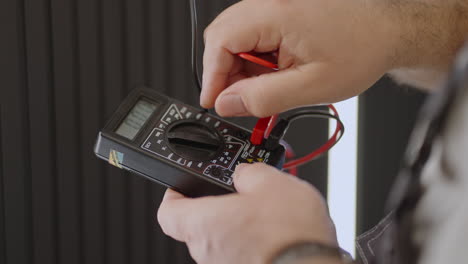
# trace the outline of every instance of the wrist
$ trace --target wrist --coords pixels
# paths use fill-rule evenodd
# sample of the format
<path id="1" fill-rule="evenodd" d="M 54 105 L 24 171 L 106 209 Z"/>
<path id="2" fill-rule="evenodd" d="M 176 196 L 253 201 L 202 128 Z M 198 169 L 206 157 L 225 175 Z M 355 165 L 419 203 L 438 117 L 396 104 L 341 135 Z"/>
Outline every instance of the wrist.
<path id="1" fill-rule="evenodd" d="M 273 259 L 272 263 L 275 264 L 343 264 L 349 264 L 353 263 L 352 256 L 351 258 L 350 254 L 338 247 L 333 246 L 317 242 L 299 242 L 288 246 L 279 251 Z"/>
<path id="2" fill-rule="evenodd" d="M 340 260 L 335 258 L 325 257 L 309 257 L 311 258 L 306 258 L 288 263 L 289 264 L 342 264 L 344 263 Z"/>

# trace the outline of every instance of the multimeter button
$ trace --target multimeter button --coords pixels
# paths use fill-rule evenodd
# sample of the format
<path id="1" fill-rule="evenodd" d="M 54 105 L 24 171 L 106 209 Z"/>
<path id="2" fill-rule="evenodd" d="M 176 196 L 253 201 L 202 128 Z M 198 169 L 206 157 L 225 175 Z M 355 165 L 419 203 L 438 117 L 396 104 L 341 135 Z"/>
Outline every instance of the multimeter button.
<path id="1" fill-rule="evenodd" d="M 224 176 L 228 177 L 232 177 L 233 172 L 229 170 L 224 170 Z"/>
<path id="2" fill-rule="evenodd" d="M 211 175 L 215 177 L 217 177 L 221 176 L 221 175 L 223 171 L 221 167 L 213 166 L 215 167 L 211 167 L 210 172 Z"/>
<path id="3" fill-rule="evenodd" d="M 232 183 L 232 178 L 226 177 L 222 177 L 222 179 L 221 180 L 225 183 L 229 185 L 233 184 Z"/>

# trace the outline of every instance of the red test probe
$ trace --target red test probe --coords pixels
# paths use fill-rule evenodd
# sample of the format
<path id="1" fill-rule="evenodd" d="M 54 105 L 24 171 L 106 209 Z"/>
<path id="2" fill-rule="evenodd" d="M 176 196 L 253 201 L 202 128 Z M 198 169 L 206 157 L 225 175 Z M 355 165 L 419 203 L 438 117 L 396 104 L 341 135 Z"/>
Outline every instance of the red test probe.
<path id="1" fill-rule="evenodd" d="M 290 146 L 286 144 L 286 157 L 289 161 L 286 162 L 283 167 L 289 170 L 290 174 L 297 175 L 297 167 L 312 160 L 325 153 L 333 147 L 341 136 L 344 128 L 342 126 L 338 121 L 334 133 L 328 141 L 316 150 L 309 154 L 297 159 L 291 160 L 294 156 L 294 152 Z M 262 143 L 264 139 L 269 137 L 270 133 L 275 125 L 279 115 L 277 114 L 270 117 L 260 118 L 255 126 L 250 140 L 254 145 L 258 145 Z M 279 70 L 278 65 L 255 56 L 249 53 L 239 53 L 238 56 L 248 61 L 265 67 L 274 70 Z M 339 120 L 339 115 L 335 107 L 331 104 L 327 106 L 331 111 L 336 119 Z"/>

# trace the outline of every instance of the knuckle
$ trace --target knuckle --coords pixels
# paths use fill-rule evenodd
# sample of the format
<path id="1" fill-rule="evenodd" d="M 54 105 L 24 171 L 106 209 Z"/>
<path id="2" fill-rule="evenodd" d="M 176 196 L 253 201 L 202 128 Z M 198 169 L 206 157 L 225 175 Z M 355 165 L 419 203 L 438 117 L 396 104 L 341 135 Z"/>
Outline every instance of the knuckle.
<path id="1" fill-rule="evenodd" d="M 185 231 L 183 234 L 182 240 L 186 243 L 192 243 L 196 237 L 193 232 L 194 231 Z"/>
<path id="2" fill-rule="evenodd" d="M 159 208 L 157 212 L 157 219 L 163 233 L 167 235 L 172 237 L 179 236 L 181 232 L 179 231 L 181 224 L 179 219 L 174 219 L 173 213 L 170 209 L 171 207 L 166 203 L 168 202 L 163 202 Z"/>
<path id="3" fill-rule="evenodd" d="M 203 34 L 205 42 L 209 43 L 211 45 L 221 45 L 220 41 L 225 38 L 226 38 L 226 33 L 225 35 L 226 30 L 224 27 L 223 23 L 220 23 L 218 18 L 214 21 L 205 29 Z"/>
<path id="4" fill-rule="evenodd" d="M 213 24 L 210 24 L 204 31 L 203 36 L 206 43 L 210 38 L 212 36 L 213 28 Z"/>
<path id="5" fill-rule="evenodd" d="M 161 205 L 158 210 L 157 213 L 157 220 L 161 227 L 164 233 L 167 234 L 165 231 L 167 227 L 167 213 L 165 209 L 165 206 Z"/>
<path id="6" fill-rule="evenodd" d="M 230 43 L 231 42 L 226 34 L 226 30 L 218 27 L 216 26 L 210 25 L 204 32 L 204 40 L 206 44 L 204 45 L 209 46 L 209 49 L 213 49 L 226 48 Z"/>
<path id="7" fill-rule="evenodd" d="M 222 13 L 213 21 L 206 27 L 203 34 L 205 42 L 216 43 L 221 39 L 227 35 L 225 33 L 227 28 L 226 24 L 230 24 L 229 23 L 225 23 L 224 18 L 226 15 L 227 11 L 225 11 Z"/>
<path id="8" fill-rule="evenodd" d="M 162 205 L 158 208 L 157 213 L 157 219 L 160 224 L 162 224 L 162 223 L 164 219 L 164 206 Z"/>

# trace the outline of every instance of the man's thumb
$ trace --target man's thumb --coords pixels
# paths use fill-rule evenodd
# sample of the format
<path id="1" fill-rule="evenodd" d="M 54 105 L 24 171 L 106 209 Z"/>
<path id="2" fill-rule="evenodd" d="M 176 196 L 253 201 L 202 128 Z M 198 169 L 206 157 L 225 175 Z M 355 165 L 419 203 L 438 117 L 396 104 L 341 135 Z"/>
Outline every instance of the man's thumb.
<path id="1" fill-rule="evenodd" d="M 220 94 L 216 101 L 215 105 L 217 113 L 223 116 L 242 116 L 253 115 L 259 117 L 264 117 L 279 113 L 301 105 L 316 104 L 328 102 L 331 91 L 323 88 L 325 82 L 322 82 L 321 74 L 323 70 L 320 64 L 303 65 L 302 68 L 294 68 L 261 75 L 240 80 L 234 83 Z"/>
<path id="2" fill-rule="evenodd" d="M 240 193 L 253 192 L 261 190 L 263 187 L 275 185 L 275 183 L 283 177 L 288 177 L 288 176 L 275 168 L 271 166 L 267 165 L 263 163 L 256 163 L 254 164 L 241 164 L 237 166 L 234 175 L 234 183 L 236 190 Z"/>

